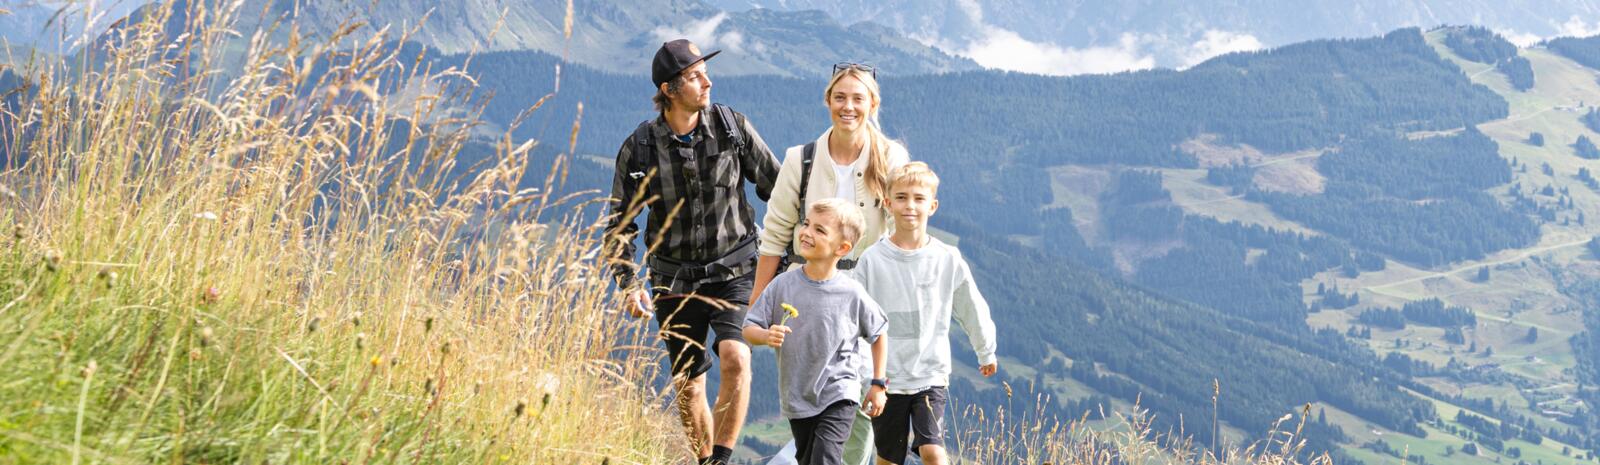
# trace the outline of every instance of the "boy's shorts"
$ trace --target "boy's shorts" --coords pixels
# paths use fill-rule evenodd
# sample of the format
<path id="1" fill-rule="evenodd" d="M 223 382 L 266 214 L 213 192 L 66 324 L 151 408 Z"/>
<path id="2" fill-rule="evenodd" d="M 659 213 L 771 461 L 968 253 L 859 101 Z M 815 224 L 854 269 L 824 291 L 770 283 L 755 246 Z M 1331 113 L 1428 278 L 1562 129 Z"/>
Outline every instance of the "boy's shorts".
<path id="1" fill-rule="evenodd" d="M 796 448 L 796 463 L 800 465 L 843 465 L 844 445 L 850 434 L 859 404 L 852 400 L 841 400 L 830 405 L 817 415 L 812 417 L 790 420 L 791 431 L 794 435 Z"/>
<path id="2" fill-rule="evenodd" d="M 722 341 L 733 340 L 747 344 L 742 335 L 742 328 L 748 309 L 754 278 L 753 273 L 722 282 L 702 284 L 689 295 L 663 295 L 654 299 L 655 317 L 660 326 L 660 336 L 666 346 L 674 375 L 682 375 L 690 379 L 696 378 L 710 370 L 711 362 L 706 355 L 707 347 L 714 353 Z M 706 300 L 722 300 L 733 307 L 721 308 Z M 715 331 L 715 340 L 708 346 L 703 346 L 708 333 Z"/>
<path id="3" fill-rule="evenodd" d="M 910 449 L 920 449 L 924 445 L 937 445 L 943 448 L 943 416 L 947 401 L 947 388 L 935 386 L 913 394 L 888 394 L 885 407 L 881 414 L 872 420 L 878 457 L 893 464 L 903 464 L 908 451 L 907 440 L 908 435 L 913 436 Z"/>

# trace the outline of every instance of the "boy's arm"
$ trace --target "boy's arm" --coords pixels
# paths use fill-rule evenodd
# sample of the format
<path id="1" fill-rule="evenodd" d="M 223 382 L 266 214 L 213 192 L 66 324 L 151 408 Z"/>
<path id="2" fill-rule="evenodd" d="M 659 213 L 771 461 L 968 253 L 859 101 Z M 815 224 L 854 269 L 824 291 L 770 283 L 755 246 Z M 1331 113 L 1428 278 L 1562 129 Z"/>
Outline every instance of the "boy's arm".
<path id="1" fill-rule="evenodd" d="M 768 328 L 763 328 L 754 324 L 747 324 L 742 330 L 742 334 L 746 341 L 753 345 L 765 345 L 777 348 L 781 347 L 786 336 L 790 331 L 789 327 L 781 325 L 773 325 Z"/>
<path id="2" fill-rule="evenodd" d="M 871 343 L 871 353 L 873 366 L 872 379 L 877 380 L 886 379 L 887 338 L 880 335 Z M 881 414 L 886 404 L 886 387 L 875 384 L 869 387 L 864 409 L 869 416 L 875 417 Z"/>
<path id="3" fill-rule="evenodd" d="M 773 305 L 773 298 L 769 295 L 764 295 L 753 303 L 747 313 L 745 324 L 741 331 L 746 341 L 753 345 L 767 345 L 775 347 L 781 347 L 784 337 L 790 330 L 785 326 L 771 324 L 771 318 Z"/>
<path id="4" fill-rule="evenodd" d="M 857 308 L 858 314 L 859 336 L 871 342 L 872 372 L 872 379 L 877 380 L 886 379 L 887 345 L 887 319 L 882 309 L 867 293 L 864 288 L 860 288 Z M 886 387 L 874 384 L 868 388 L 867 399 L 862 407 L 869 416 L 875 417 L 882 412 L 886 402 Z"/>
<path id="5" fill-rule="evenodd" d="M 960 277 L 952 298 L 953 316 L 967 334 L 978 359 L 980 370 L 984 376 L 992 375 L 997 364 L 996 347 L 996 330 L 990 314 L 990 308 L 976 286 L 969 268 L 964 260 L 960 260 L 958 255 L 958 272 Z"/>

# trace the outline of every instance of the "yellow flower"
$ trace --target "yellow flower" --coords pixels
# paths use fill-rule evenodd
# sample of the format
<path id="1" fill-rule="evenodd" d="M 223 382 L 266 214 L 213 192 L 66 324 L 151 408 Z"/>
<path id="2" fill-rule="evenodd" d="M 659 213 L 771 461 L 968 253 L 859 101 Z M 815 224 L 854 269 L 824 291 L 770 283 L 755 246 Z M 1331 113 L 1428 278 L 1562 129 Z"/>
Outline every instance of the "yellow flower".
<path id="1" fill-rule="evenodd" d="M 787 303 L 779 304 L 785 313 L 781 319 L 779 325 L 782 325 L 786 323 L 787 319 L 798 317 L 799 313 L 795 307 Z"/>

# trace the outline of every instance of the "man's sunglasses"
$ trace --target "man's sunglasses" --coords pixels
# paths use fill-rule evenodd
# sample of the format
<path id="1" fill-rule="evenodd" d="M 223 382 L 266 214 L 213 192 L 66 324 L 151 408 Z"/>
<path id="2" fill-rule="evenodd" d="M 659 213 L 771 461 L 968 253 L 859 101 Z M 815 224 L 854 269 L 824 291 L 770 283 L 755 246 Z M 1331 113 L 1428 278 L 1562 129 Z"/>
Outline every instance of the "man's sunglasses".
<path id="1" fill-rule="evenodd" d="M 845 62 L 841 62 L 833 65 L 833 75 L 836 75 L 848 69 L 851 69 L 868 73 L 874 79 L 876 79 L 876 69 L 869 65 L 857 63 Z"/>

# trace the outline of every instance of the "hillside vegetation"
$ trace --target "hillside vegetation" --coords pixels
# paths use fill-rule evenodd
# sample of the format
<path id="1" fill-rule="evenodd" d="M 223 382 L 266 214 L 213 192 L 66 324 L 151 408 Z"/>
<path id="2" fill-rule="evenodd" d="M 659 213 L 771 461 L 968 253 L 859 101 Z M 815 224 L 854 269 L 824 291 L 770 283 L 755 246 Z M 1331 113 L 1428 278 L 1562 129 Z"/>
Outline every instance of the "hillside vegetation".
<path id="1" fill-rule="evenodd" d="M 575 204 L 518 186 L 528 163 L 561 163 L 529 159 L 527 146 L 498 145 L 494 163 L 480 168 L 458 191 L 440 188 L 475 116 L 439 114 L 436 98 L 470 99 L 476 90 L 458 70 L 413 68 L 409 59 L 375 40 L 352 50 L 328 47 L 342 37 L 285 44 L 252 43 L 244 70 L 224 76 L 211 67 L 229 33 L 222 28 L 236 11 L 189 11 L 188 33 L 169 48 L 165 11 L 119 33 L 88 70 L 61 66 L 21 72 L 31 83 L 0 117 L 6 166 L 0 221 L 8 225 L 0 265 L 0 461 L 16 463 L 289 463 L 390 462 L 479 463 L 670 462 L 681 454 L 671 422 L 656 409 L 660 394 L 636 381 L 655 368 L 649 355 L 631 355 L 643 342 L 623 339 L 605 287 L 591 284 L 599 269 L 592 227 L 569 220 Z M 308 79 L 308 64 L 333 70 Z"/>

